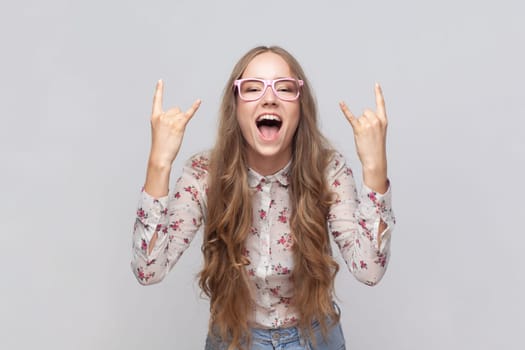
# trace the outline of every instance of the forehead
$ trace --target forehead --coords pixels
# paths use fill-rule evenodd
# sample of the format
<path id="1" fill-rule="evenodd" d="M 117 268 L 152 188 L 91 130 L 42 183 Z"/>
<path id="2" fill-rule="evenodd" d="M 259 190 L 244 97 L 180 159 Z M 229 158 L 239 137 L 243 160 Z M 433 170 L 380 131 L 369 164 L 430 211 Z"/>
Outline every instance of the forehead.
<path id="1" fill-rule="evenodd" d="M 266 79 L 273 79 L 292 76 L 291 70 L 288 64 L 281 56 L 276 54 L 272 52 L 265 52 L 254 57 L 250 62 L 244 71 L 242 77 L 244 78 L 248 77 L 252 77 Z"/>

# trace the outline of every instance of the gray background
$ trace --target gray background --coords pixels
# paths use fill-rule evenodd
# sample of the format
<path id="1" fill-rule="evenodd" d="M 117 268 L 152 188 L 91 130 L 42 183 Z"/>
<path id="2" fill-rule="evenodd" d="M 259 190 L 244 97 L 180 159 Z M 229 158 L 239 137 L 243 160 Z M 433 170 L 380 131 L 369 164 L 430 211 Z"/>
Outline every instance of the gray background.
<path id="1" fill-rule="evenodd" d="M 374 103 L 373 85 L 376 80 L 383 84 L 389 117 L 389 173 L 392 180 L 398 225 L 393 236 L 391 265 L 383 281 L 374 289 L 359 284 L 344 267 L 337 278 L 337 291 L 343 311 L 343 325 L 349 349 L 522 349 L 525 280 L 523 270 L 523 189 L 525 150 L 524 76 L 525 44 L 524 6 L 518 1 L 332 1 L 307 3 L 303 1 L 101 1 L 79 2 L 53 0 L 47 1 L 2 2 L 0 9 L 1 180 L 4 196 L 1 202 L 0 349 L 202 349 L 208 320 L 208 302 L 200 298 L 195 276 L 201 267 L 200 235 L 166 279 L 159 285 L 144 288 L 135 281 L 129 266 L 135 208 L 144 179 L 150 139 L 149 116 L 156 79 L 166 80 L 165 107 L 187 107 L 198 97 L 204 104 L 190 124 L 172 177 L 178 176 L 184 158 L 213 145 L 220 94 L 235 62 L 247 49 L 259 44 L 280 44 L 296 55 L 313 83 L 319 104 L 323 130 L 360 175 L 351 129 L 336 105 L 343 98 L 356 114 Z"/>

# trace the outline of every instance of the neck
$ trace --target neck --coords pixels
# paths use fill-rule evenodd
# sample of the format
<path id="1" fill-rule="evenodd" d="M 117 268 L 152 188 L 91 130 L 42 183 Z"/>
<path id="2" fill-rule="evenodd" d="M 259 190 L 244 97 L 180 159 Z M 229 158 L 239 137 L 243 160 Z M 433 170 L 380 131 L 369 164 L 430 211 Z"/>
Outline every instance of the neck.
<path id="1" fill-rule="evenodd" d="M 273 156 L 265 156 L 258 154 L 253 154 L 249 152 L 247 157 L 249 167 L 251 168 L 261 175 L 265 176 L 272 175 L 276 173 L 283 168 L 284 168 L 291 158 L 291 153 L 292 152 Z"/>

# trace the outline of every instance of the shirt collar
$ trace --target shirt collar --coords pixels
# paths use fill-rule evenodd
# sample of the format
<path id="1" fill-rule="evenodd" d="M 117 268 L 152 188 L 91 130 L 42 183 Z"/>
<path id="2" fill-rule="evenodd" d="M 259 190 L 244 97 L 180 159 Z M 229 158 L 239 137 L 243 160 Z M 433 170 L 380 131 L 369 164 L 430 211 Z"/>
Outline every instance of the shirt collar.
<path id="1" fill-rule="evenodd" d="M 255 188 L 261 183 L 275 182 L 279 182 L 283 186 L 288 186 L 289 182 L 289 174 L 291 166 L 291 159 L 285 167 L 284 167 L 276 173 L 271 175 L 265 176 L 261 175 L 251 168 L 248 169 L 248 183 L 251 188 Z"/>

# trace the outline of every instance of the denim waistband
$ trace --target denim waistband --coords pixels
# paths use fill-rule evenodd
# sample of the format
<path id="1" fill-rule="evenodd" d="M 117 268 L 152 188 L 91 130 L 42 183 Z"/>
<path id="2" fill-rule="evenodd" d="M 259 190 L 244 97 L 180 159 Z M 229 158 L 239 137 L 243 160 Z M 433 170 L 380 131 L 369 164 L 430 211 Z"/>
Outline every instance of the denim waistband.
<path id="1" fill-rule="evenodd" d="M 292 326 L 292 327 L 273 329 L 251 328 L 251 349 L 297 349 L 298 345 L 302 349 L 312 349 L 312 343 L 307 334 L 302 334 L 298 327 Z M 318 321 L 312 322 L 312 331 L 317 344 L 316 349 L 344 349 L 344 338 L 340 323 L 332 324 L 328 335 L 328 339 L 324 339 L 321 335 L 320 326 Z M 206 349 L 220 350 L 227 349 L 228 343 L 223 341 L 217 335 L 209 334 L 206 343 Z M 339 316 L 341 312 L 339 306 L 335 302 L 334 305 Z"/>

